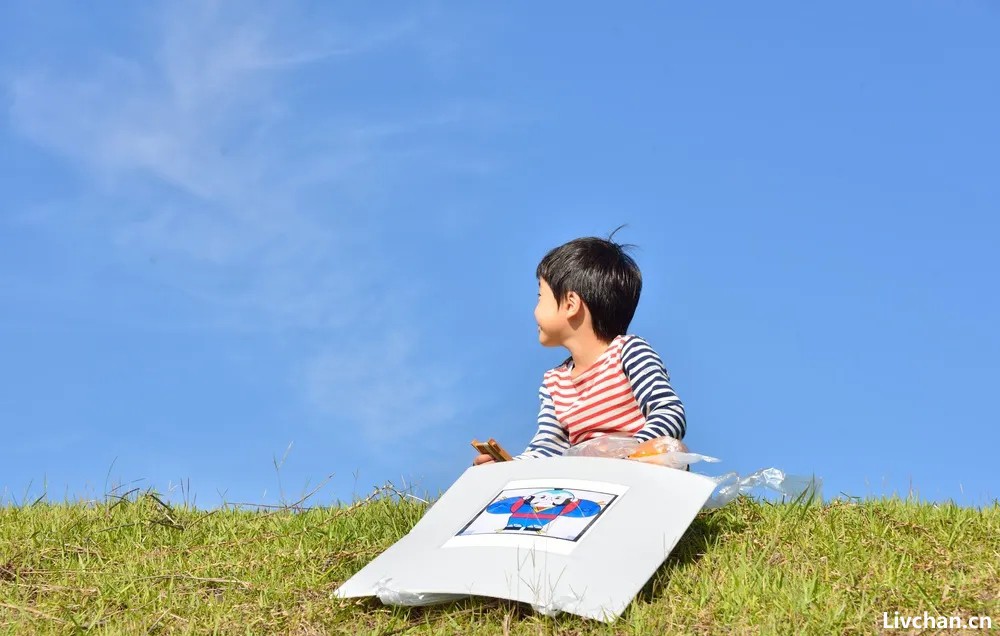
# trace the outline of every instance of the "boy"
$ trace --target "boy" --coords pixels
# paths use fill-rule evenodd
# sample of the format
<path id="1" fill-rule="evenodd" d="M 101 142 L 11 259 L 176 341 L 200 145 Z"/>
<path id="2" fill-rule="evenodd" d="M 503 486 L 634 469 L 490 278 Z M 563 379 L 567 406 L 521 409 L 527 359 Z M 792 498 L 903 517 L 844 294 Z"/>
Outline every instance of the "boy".
<path id="1" fill-rule="evenodd" d="M 684 407 L 669 383 L 669 376 L 656 352 L 641 337 L 625 334 L 637 307 L 641 289 L 641 276 L 638 266 L 619 244 L 611 242 L 614 232 L 607 240 L 594 237 L 576 239 L 552 250 L 543 258 L 536 270 L 539 286 L 538 303 L 534 311 L 541 345 L 566 347 L 572 355 L 559 366 L 545 373 L 539 393 L 541 407 L 538 417 L 538 430 L 525 451 L 513 459 L 541 458 L 561 455 L 572 445 L 611 433 L 630 433 L 640 442 L 666 435 L 681 440 L 686 432 Z M 479 454 L 472 465 L 492 462 L 490 455 Z"/>

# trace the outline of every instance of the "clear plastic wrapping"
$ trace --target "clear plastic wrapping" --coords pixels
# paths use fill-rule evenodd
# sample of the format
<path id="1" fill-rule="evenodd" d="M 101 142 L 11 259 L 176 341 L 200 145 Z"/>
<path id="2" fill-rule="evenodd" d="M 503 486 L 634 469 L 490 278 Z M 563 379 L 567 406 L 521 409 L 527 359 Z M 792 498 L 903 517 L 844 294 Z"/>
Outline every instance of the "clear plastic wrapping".
<path id="1" fill-rule="evenodd" d="M 630 436 L 611 435 L 594 438 L 571 447 L 564 453 L 564 456 L 626 458 L 638 446 L 639 442 Z"/>
<path id="2" fill-rule="evenodd" d="M 641 443 L 629 435 L 612 434 L 592 439 L 571 447 L 566 452 L 564 456 L 623 458 L 660 465 L 685 471 L 689 465 L 700 461 L 719 462 L 717 458 L 691 452 L 682 441 L 669 437 L 656 438 Z"/>
<path id="3" fill-rule="evenodd" d="M 683 470 L 689 465 L 700 461 L 719 462 L 717 458 L 691 452 L 683 442 L 669 437 L 657 438 L 640 443 L 629 435 L 613 434 L 592 439 L 572 447 L 566 451 L 565 456 L 621 458 L 655 464 Z M 742 494 L 749 494 L 759 486 L 793 499 L 814 495 L 822 502 L 822 480 L 814 476 L 789 475 L 779 469 L 772 467 L 759 470 L 741 477 L 737 472 L 730 472 L 718 477 L 709 477 L 718 483 L 716 491 L 704 506 L 706 510 L 722 507 Z"/>
<path id="4" fill-rule="evenodd" d="M 436 605 L 467 598 L 471 595 L 442 593 L 423 593 L 398 590 L 392 584 L 392 579 L 388 577 L 379 581 L 376 585 L 377 590 L 376 594 L 382 603 L 387 605 L 408 606 L 412 607 Z M 538 613 L 545 616 L 554 617 L 566 611 L 570 611 L 582 600 L 580 596 L 558 596 L 545 603 L 531 603 L 531 607 Z"/>
<path id="5" fill-rule="evenodd" d="M 396 589 L 392 584 L 392 579 L 388 577 L 377 581 L 376 586 L 376 593 L 381 602 L 388 605 L 413 606 L 425 606 L 438 604 L 456 600 L 466 597 L 467 595 L 458 594 L 426 593 L 403 591 Z"/>
<path id="6" fill-rule="evenodd" d="M 743 494 L 749 494 L 755 489 L 762 486 L 772 491 L 793 499 L 808 497 L 815 497 L 822 504 L 822 479 L 815 476 L 788 475 L 782 470 L 772 467 L 759 470 L 743 477 L 735 472 L 730 472 L 718 477 L 712 477 L 718 484 L 717 489 L 703 507 L 707 510 L 721 507 Z"/>

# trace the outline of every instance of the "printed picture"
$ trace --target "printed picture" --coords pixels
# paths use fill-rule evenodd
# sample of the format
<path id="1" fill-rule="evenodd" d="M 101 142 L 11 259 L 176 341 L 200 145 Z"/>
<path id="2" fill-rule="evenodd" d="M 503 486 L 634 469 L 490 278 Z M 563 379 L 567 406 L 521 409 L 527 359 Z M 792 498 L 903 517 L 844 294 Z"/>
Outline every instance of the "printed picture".
<path id="1" fill-rule="evenodd" d="M 455 536 L 490 535 L 538 536 L 575 542 L 595 523 L 618 495 L 614 493 L 589 489 L 540 486 L 535 488 L 525 487 L 504 489 Z"/>

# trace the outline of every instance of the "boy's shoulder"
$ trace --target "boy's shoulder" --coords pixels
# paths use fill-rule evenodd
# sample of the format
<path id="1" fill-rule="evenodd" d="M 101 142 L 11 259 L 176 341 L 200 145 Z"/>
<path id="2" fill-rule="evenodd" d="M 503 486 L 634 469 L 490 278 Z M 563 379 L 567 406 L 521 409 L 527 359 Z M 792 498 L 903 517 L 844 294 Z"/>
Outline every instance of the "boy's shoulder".
<path id="1" fill-rule="evenodd" d="M 636 348 L 651 347 L 645 339 L 635 334 L 617 335 L 613 340 L 609 346 L 608 350 L 612 355 L 620 360 L 627 350 L 635 350 Z M 558 365 L 546 371 L 544 375 L 546 379 L 554 375 L 564 374 L 569 370 L 570 364 L 574 361 L 571 355 Z"/>
<path id="2" fill-rule="evenodd" d="M 571 355 L 560 364 L 545 371 L 543 375 L 543 382 L 547 382 L 555 377 L 562 376 L 568 373 L 572 359 Z"/>
<path id="3" fill-rule="evenodd" d="M 634 349 L 638 347 L 644 347 L 653 348 L 648 341 L 642 337 L 634 334 L 623 336 L 622 349 Z"/>
<path id="4" fill-rule="evenodd" d="M 626 335 L 622 343 L 621 356 L 623 363 L 638 359 L 644 359 L 651 353 L 654 357 L 660 357 L 656 350 L 647 340 L 640 336 L 636 335 Z"/>

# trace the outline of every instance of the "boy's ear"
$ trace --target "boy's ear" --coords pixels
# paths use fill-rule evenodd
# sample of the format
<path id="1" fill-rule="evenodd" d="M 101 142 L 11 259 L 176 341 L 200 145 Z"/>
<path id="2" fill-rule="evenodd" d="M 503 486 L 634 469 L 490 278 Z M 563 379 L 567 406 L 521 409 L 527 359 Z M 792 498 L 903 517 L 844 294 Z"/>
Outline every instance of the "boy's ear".
<path id="1" fill-rule="evenodd" d="M 568 317 L 573 317 L 582 310 L 582 300 L 579 295 L 573 291 L 569 291 L 566 295 L 565 303 Z"/>

